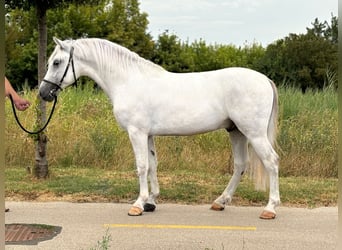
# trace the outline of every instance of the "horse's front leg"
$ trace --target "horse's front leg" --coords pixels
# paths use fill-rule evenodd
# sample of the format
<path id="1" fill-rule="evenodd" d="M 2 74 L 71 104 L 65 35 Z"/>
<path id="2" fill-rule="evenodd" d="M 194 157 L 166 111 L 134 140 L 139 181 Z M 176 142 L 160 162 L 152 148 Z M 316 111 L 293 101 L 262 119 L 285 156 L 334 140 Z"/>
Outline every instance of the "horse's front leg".
<path id="1" fill-rule="evenodd" d="M 147 178 L 149 165 L 148 162 L 148 136 L 135 127 L 130 127 L 128 130 L 129 137 L 132 145 L 135 156 L 138 176 L 139 177 L 140 189 L 139 197 L 130 209 L 127 215 L 133 216 L 137 216 L 142 215 L 144 210 L 144 206 L 148 198 L 148 182 Z"/>

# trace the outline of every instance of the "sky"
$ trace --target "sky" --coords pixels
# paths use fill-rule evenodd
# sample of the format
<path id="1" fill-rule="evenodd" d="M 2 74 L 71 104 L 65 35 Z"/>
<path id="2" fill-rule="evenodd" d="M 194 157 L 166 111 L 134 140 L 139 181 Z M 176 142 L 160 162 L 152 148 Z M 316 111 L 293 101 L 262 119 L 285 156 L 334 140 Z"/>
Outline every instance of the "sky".
<path id="1" fill-rule="evenodd" d="M 334 16 L 338 15 L 338 0 L 140 0 L 140 10 L 147 13 L 149 22 L 148 31 L 156 40 L 161 33 L 168 30 L 170 34 L 174 34 L 183 41 L 187 41 L 191 42 L 202 39 L 208 44 L 232 44 L 238 46 L 243 46 L 246 44 L 251 44 L 255 42 L 265 46 L 277 40 L 285 37 L 290 33 L 306 33 L 306 27 L 312 27 L 311 23 L 317 18 L 322 22 L 327 21 L 330 23 L 332 12 Z"/>

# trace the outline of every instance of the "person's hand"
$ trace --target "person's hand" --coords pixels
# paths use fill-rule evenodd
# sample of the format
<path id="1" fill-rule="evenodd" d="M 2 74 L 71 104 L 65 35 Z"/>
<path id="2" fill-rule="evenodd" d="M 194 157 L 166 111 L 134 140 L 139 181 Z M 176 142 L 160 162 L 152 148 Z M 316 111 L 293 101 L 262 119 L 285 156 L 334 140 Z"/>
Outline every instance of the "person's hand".
<path id="1" fill-rule="evenodd" d="M 26 110 L 30 105 L 30 102 L 20 97 L 18 98 L 12 101 L 14 101 L 14 104 L 17 110 L 22 111 Z"/>

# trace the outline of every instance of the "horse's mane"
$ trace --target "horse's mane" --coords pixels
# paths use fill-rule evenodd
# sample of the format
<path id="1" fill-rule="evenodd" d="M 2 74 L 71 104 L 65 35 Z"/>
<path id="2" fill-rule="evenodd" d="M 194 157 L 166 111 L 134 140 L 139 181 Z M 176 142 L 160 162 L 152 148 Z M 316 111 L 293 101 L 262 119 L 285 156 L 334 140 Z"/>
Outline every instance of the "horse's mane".
<path id="1" fill-rule="evenodd" d="M 90 57 L 92 60 L 96 60 L 100 63 L 105 64 L 101 66 L 104 69 L 112 66 L 118 68 L 125 71 L 130 70 L 137 70 L 141 71 L 145 73 L 154 72 L 166 72 L 162 67 L 147 60 L 141 57 L 136 53 L 128 49 L 113 42 L 107 40 L 96 38 L 87 38 L 83 39 L 71 40 L 76 52 L 76 48 L 77 50 L 78 56 L 88 58 Z"/>

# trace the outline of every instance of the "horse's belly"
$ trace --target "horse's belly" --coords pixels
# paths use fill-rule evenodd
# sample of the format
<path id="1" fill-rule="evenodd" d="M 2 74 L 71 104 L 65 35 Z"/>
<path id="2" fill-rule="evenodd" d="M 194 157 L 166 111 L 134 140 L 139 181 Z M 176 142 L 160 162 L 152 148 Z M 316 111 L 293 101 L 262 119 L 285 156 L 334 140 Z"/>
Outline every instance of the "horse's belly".
<path id="1" fill-rule="evenodd" d="M 199 113 L 195 112 L 197 111 L 184 113 L 180 111 L 178 112 L 170 113 L 166 112 L 158 117 L 154 117 L 151 122 L 150 134 L 155 135 L 189 135 L 203 133 L 223 128 L 228 128 L 232 126 L 232 122 L 227 117 L 217 113 L 204 114 L 200 112 Z M 165 116 L 166 113 L 169 116 Z"/>
<path id="2" fill-rule="evenodd" d="M 160 128 L 155 128 L 151 130 L 149 134 L 151 135 L 164 136 L 183 136 L 199 134 L 217 130 L 223 128 L 225 128 L 225 126 L 221 125 L 223 126 L 216 126 L 200 127 L 196 128 L 190 127 L 180 127 Z"/>

